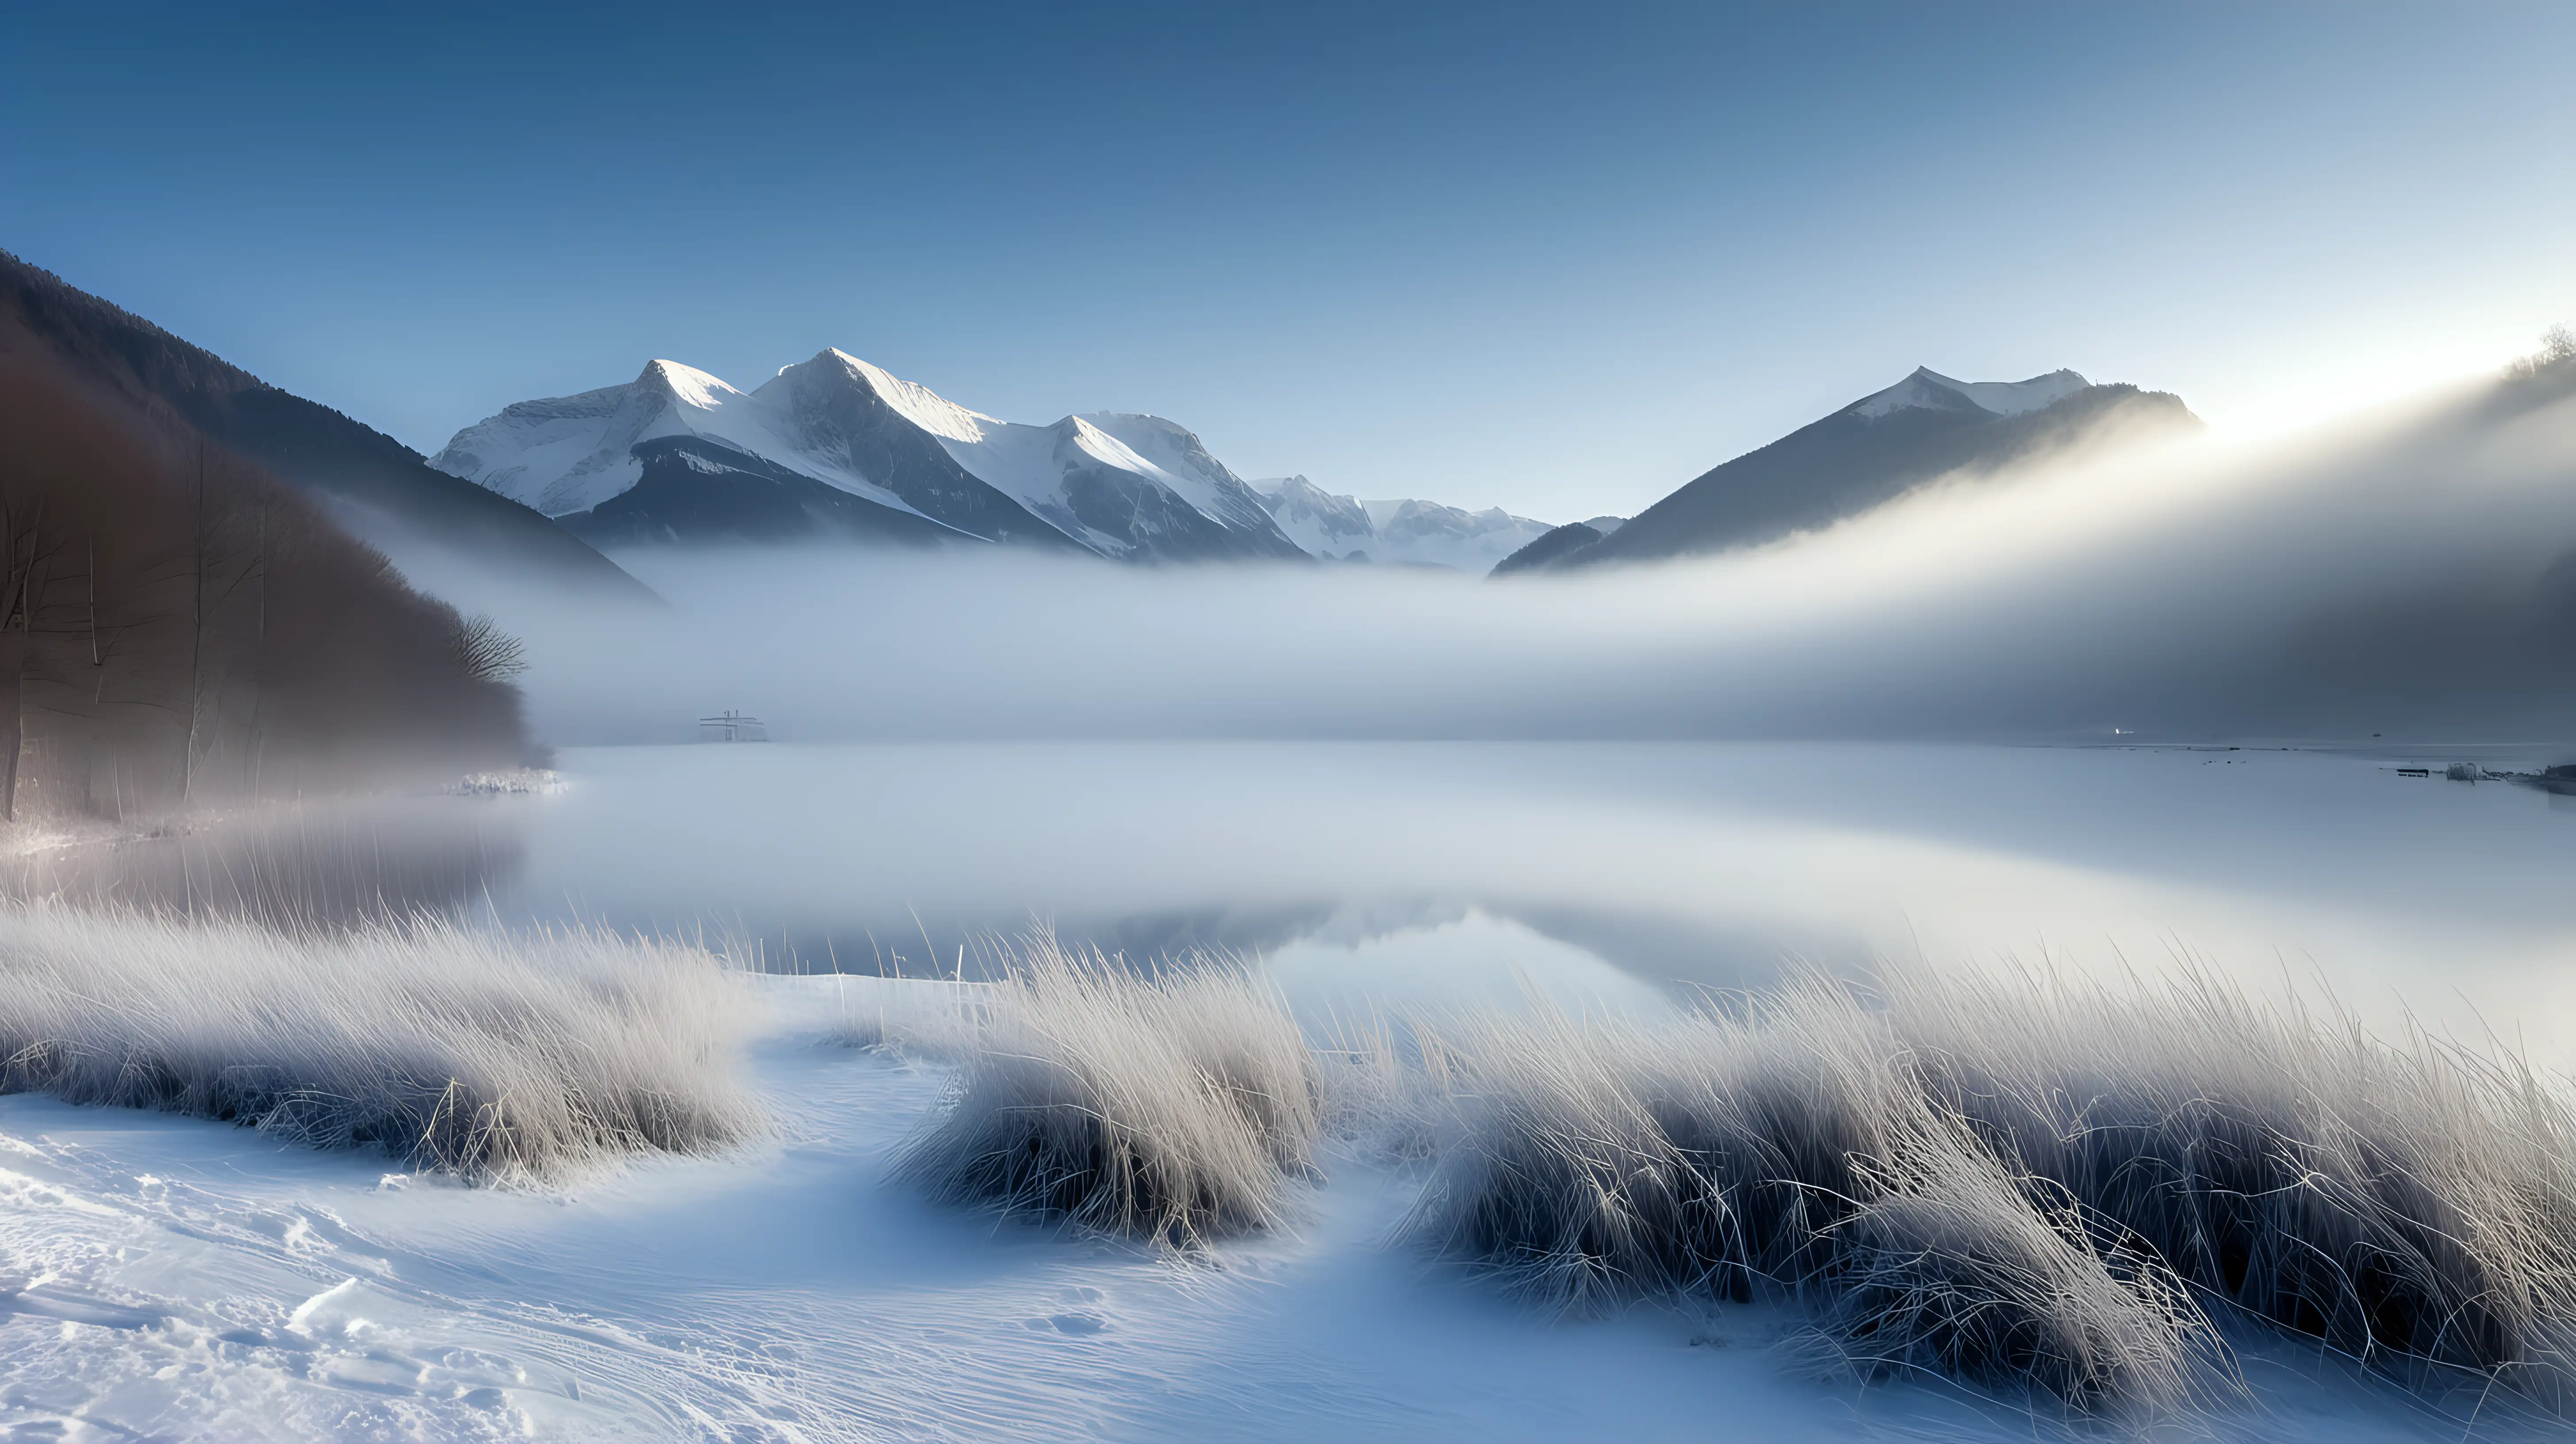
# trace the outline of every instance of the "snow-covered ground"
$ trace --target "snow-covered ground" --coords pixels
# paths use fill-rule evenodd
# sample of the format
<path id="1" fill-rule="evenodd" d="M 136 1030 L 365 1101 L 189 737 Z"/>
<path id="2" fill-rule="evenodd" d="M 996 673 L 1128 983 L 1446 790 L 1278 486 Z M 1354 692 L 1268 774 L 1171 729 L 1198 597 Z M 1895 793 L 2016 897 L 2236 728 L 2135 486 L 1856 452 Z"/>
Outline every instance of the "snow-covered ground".
<path id="1" fill-rule="evenodd" d="M 885 1179 L 888 1153 L 940 1095 L 943 1069 L 829 1041 L 830 1030 L 892 990 L 931 990 L 937 984 L 780 977 L 760 982 L 776 1007 L 752 1067 L 785 1121 L 779 1141 L 734 1157 L 643 1164 L 560 1193 L 475 1189 L 388 1173 L 382 1158 L 307 1153 L 219 1123 L 0 1098 L 0 1355 L 10 1362 L 0 1413 L 10 1439 L 1274 1439 L 1883 1439 L 2052 1437 L 2060 1431 L 1958 1390 L 1923 1383 L 1856 1388 L 1811 1380 L 1775 1348 L 1792 1321 L 1761 1309 L 1637 1310 L 1611 1318 L 1557 1319 L 1511 1303 L 1477 1280 L 1390 1249 L 1384 1241 L 1419 1179 L 1340 1150 L 1284 1235 L 1229 1245 L 1199 1263 L 929 1206 Z M 2176 1428 L 2223 1438 L 2458 1439 L 2466 1418 L 2276 1350 L 2248 1357 L 2255 1401 Z M 2480 1437 L 2537 1437 L 2533 1425 L 2490 1414 Z"/>
<path id="2" fill-rule="evenodd" d="M 1226 1244 L 1200 1264 L 930 1205 L 886 1177 L 890 1153 L 942 1096 L 943 1065 L 832 1041 L 881 1009 L 935 1008 L 954 986 L 916 978 L 768 977 L 750 1076 L 781 1122 L 775 1139 L 715 1158 L 647 1161 L 552 1192 L 462 1187 L 367 1155 L 311 1153 L 223 1123 L 0 1096 L 0 1436 L 12 1439 L 1124 1439 L 2033 1438 L 2061 1430 L 1944 1385 L 1817 1383 L 1770 1345 L 1791 1321 L 1749 1308 L 1555 1319 L 1387 1243 L 1421 1175 L 1336 1144 L 1283 1235 Z M 2383 1021 L 2409 1003 L 2446 1027 L 2495 1026 L 2547 1059 L 2576 1057 L 2576 903 L 2561 884 L 2576 856 L 2576 814 L 2527 789 L 2398 776 L 2399 759 L 2284 753 L 1848 747 L 1093 744 L 1016 747 L 713 747 L 566 751 L 563 791 L 440 799 L 513 836 L 524 870 L 492 877 L 492 910 L 896 942 L 918 927 L 908 969 L 950 964 L 950 937 L 1039 915 L 1108 939 L 1234 938 L 1255 944 L 1303 1017 L 1320 1017 L 1353 998 L 1510 1000 L 1524 989 L 1631 1010 L 1669 1007 L 1680 983 L 1746 981 L 1788 949 L 1838 962 L 1912 946 L 1936 960 L 2011 952 L 2150 966 L 2180 947 L 2261 979 L 2324 980 Z M 2246 1343 L 2252 1401 L 2168 1426 L 2175 1437 L 2371 1440 L 2548 1437 L 2551 1431 L 2471 1398 L 2428 1404 L 2285 1345 Z"/>

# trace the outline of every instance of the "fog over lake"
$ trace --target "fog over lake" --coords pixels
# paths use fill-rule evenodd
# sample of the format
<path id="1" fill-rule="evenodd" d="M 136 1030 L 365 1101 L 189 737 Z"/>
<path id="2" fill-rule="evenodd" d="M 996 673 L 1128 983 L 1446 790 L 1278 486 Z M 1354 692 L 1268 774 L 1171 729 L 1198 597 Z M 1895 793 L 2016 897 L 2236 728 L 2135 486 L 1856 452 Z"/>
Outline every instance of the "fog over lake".
<path id="1" fill-rule="evenodd" d="M 1793 958 L 1851 970 L 1891 956 L 1954 964 L 2051 958 L 2103 969 L 2199 956 L 2268 986 L 2323 983 L 2385 1024 L 2402 1000 L 2440 1024 L 2474 1032 L 2481 1021 L 2562 1057 L 2576 984 L 2557 963 L 2576 936 L 2576 907 L 2560 884 L 2576 855 L 2576 809 L 2528 787 L 2401 776 L 2422 759 L 2318 752 L 1906 744 L 1097 742 L 680 746 L 569 750 L 562 795 L 459 801 L 526 855 L 482 904 L 503 920 L 577 920 L 759 941 L 772 968 L 925 974 L 980 969 L 980 940 L 1042 925 L 1143 961 L 1200 946 L 1271 955 L 1320 985 L 1418 988 L 1408 970 L 1462 967 L 1483 979 L 1602 966 L 1589 987 L 1758 986 Z"/>
<path id="2" fill-rule="evenodd" d="M 2576 448 L 2576 398 L 2545 388 L 2494 394 L 2473 387 L 2378 410 L 2298 438 L 2247 443 L 2221 437 L 2050 457 L 1992 476 L 1936 484 L 1839 526 L 1749 551 L 1672 565 L 1480 581 L 1455 573 L 1348 565 L 1122 568 L 1011 555 L 821 549 L 620 551 L 619 559 L 670 601 L 667 610 L 600 609 L 481 576 L 423 574 L 528 638 L 531 719 L 558 745 L 687 741 L 697 715 L 736 706 L 764 716 L 780 740 L 1143 738 L 1832 738 L 2090 741 L 2527 741 L 2568 738 L 2576 709 L 2576 493 L 2564 485 L 2563 458 Z"/>
<path id="3" fill-rule="evenodd" d="M 1936 486 L 1828 531 L 1709 561 L 1502 582 L 1365 566 L 1124 569 L 999 555 L 635 549 L 619 557 L 670 602 L 655 612 L 589 608 L 480 579 L 474 596 L 529 639 L 531 717 L 561 749 L 567 793 L 492 803 L 526 860 L 491 884 L 490 916 L 587 920 L 756 941 L 777 969 L 973 973 L 979 942 L 1042 926 L 1142 961 L 1204 947 L 1306 960 L 1315 979 L 1398 973 L 1447 936 L 1503 974 L 1515 938 L 1542 972 L 1577 957 L 1651 988 L 1758 985 L 1792 959 L 1850 970 L 1887 958 L 2156 968 L 2188 955 L 2277 984 L 2327 985 L 2382 1023 L 2404 1003 L 2445 1026 L 2499 1029 L 2557 1056 L 2569 992 L 2547 961 L 2576 931 L 2560 880 L 2576 854 L 2576 818 L 2536 789 L 2440 780 L 2449 761 L 2523 771 L 2562 761 L 2576 706 L 2576 570 L 2563 553 L 2576 513 L 2558 466 L 2576 435 L 2576 400 L 2467 388 L 2369 412 L 2306 436 L 2061 453 L 2002 475 Z M 694 745 L 695 719 L 731 706 L 764 718 L 774 743 Z"/>

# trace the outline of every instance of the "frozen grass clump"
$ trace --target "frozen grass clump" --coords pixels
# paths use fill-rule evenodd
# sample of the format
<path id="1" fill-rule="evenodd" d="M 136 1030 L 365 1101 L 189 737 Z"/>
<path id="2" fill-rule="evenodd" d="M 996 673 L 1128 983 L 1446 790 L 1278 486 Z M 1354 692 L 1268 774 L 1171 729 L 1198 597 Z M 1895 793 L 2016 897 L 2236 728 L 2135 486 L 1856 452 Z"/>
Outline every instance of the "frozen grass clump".
<path id="1" fill-rule="evenodd" d="M 378 1148 L 416 1165 L 484 1181 L 548 1181 L 641 1152 L 702 1153 L 741 1141 L 765 1128 L 765 1114 L 737 1077 L 737 1053 L 749 1021 L 749 998 L 719 960 L 687 947 L 581 931 L 522 936 L 485 934 L 434 921 L 326 932 L 41 905 L 0 907 L 0 1091 L 38 1091 L 70 1102 L 149 1108 L 242 1123 L 309 1146 Z"/>
<path id="2" fill-rule="evenodd" d="M 1538 1014 L 1440 1022 L 1451 1141 L 1406 1231 L 1438 1252 L 1475 1261 L 1560 1307 L 1648 1295 L 1789 1296 L 1811 1306 L 1833 1357 L 1864 1374 L 1911 1368 L 2058 1399 L 2080 1410 L 2165 1408 L 2228 1381 L 2218 1322 L 2259 1322 L 2315 1339 L 2381 1372 L 2414 1384 L 2482 1377 L 2564 1413 L 2576 1346 L 2576 1105 L 2519 1059 L 2410 1033 L 2395 1043 L 2370 1036 L 2346 1015 L 2260 1002 L 2202 972 L 2118 990 L 2048 974 L 1955 978 L 1899 971 L 1876 998 L 1818 979 L 1661 1025 Z"/>
<path id="3" fill-rule="evenodd" d="M 2164 1409 L 2186 1401 L 2216 1350 L 2212 1332 L 2152 1259 L 2096 1252 L 2074 1208 L 2039 1200 L 1913 1085 L 1885 1027 L 1832 984 L 1806 982 L 1762 998 L 1741 1014 L 1703 1013 L 1666 1023 L 1573 1018 L 1544 1007 L 1524 1016 L 1482 1015 L 1433 1024 L 1453 1090 L 1454 1138 L 1403 1231 L 1418 1243 L 1498 1272 L 1512 1287 L 1560 1309 L 1592 1309 L 1639 1297 L 1778 1298 L 1807 1305 L 1819 1324 L 1811 1340 L 1826 1363 L 1869 1377 L 1909 1369 L 2053 1397 L 2076 1409 Z"/>
<path id="4" fill-rule="evenodd" d="M 2261 1002 L 2200 972 L 2120 990 L 2052 974 L 1941 980 L 1901 974 L 1890 982 L 1887 1011 L 1929 1097 L 1967 1122 L 2012 1168 L 2050 1183 L 2159 1257 L 2203 1296 L 2415 1383 L 2439 1372 L 2485 1374 L 2562 1413 L 2576 1379 L 2576 1112 L 2567 1093 L 2511 1054 L 2436 1039 L 2415 1028 L 2394 1042 L 2373 1036 L 2343 1012 Z"/>
<path id="5" fill-rule="evenodd" d="M 1832 1364 L 1868 1379 L 1915 1371 L 1962 1380 L 2000 1392 L 2028 1391 L 2086 1411 L 2168 1412 L 2226 1379 L 2225 1351 L 2210 1323 L 2159 1259 L 2102 1230 L 2082 1208 L 2032 1187 L 1945 1118 L 1905 1143 L 1883 1173 L 1874 1171 L 1866 1198 L 1838 1228 L 1833 1257 L 1823 1269 L 1821 1341 Z"/>
<path id="6" fill-rule="evenodd" d="M 982 1000 L 982 1028 L 939 1112 L 900 1154 L 896 1170 L 940 1198 L 1189 1250 L 1223 1235 L 1263 1229 L 1279 1221 L 1287 1180 L 1310 1172 L 1319 1125 L 1315 1069 L 1293 1017 L 1273 989 L 1242 967 L 1209 960 L 1146 977 L 1098 954 L 1071 951 L 1043 934 L 1027 942 Z"/>

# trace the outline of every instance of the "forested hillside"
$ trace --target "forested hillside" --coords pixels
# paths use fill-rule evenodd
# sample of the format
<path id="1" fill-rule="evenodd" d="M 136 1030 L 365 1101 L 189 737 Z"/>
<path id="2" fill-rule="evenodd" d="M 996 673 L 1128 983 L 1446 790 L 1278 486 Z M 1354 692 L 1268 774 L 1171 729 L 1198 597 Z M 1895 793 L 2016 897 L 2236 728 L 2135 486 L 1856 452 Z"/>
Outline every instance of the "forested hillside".
<path id="1" fill-rule="evenodd" d="M 0 250 L 0 319 L 51 351 L 72 379 L 138 406 L 170 409 L 179 419 L 252 459 L 371 545 L 435 554 L 597 598 L 651 601 L 650 592 L 591 547 L 534 510 L 437 470 L 401 442 L 333 409 L 275 387 L 196 345 Z"/>
<path id="2" fill-rule="evenodd" d="M 0 813 L 153 817 L 184 806 L 348 788 L 390 776 L 516 764 L 527 752 L 508 641 L 409 588 L 385 560 L 259 466 L 164 408 L 88 382 L 45 340 L 0 316 Z"/>

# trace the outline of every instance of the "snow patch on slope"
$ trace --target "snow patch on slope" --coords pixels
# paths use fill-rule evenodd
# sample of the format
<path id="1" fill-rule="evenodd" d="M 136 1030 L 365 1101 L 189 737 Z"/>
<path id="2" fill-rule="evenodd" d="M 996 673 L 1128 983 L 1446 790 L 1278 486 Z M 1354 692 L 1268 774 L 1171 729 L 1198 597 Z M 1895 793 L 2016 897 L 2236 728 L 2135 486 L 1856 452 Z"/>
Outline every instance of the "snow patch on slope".
<path id="1" fill-rule="evenodd" d="M 874 365 L 833 348 L 823 355 L 837 361 L 866 383 L 888 406 L 917 426 L 945 440 L 972 443 L 981 439 L 987 427 L 1007 424 L 953 403 L 920 385 L 896 377 Z"/>
<path id="2" fill-rule="evenodd" d="M 1164 418 L 1147 414 L 1096 412 L 1070 418 L 1114 439 L 1126 453 L 1202 513 L 1233 527 L 1257 527 L 1268 513 L 1253 489 L 1209 452 L 1196 434 Z"/>
<path id="3" fill-rule="evenodd" d="M 1105 555 L 1120 556 L 1132 550 L 1132 543 L 1085 525 L 1074 513 L 1067 485 L 1066 452 L 1081 452 L 1077 427 L 1070 417 L 1050 427 L 988 420 L 974 437 L 939 434 L 940 445 L 968 472 L 1021 503 L 1027 509 L 1078 542 Z"/>
<path id="4" fill-rule="evenodd" d="M 516 403 L 493 417 L 459 432 L 430 464 L 554 516 L 587 509 L 630 488 L 640 479 L 642 466 L 630 453 L 636 443 L 665 436 L 707 434 L 725 406 L 743 395 L 719 379 L 674 362 L 654 360 L 632 382 L 564 397 Z"/>

